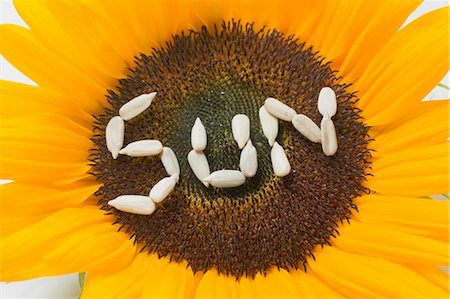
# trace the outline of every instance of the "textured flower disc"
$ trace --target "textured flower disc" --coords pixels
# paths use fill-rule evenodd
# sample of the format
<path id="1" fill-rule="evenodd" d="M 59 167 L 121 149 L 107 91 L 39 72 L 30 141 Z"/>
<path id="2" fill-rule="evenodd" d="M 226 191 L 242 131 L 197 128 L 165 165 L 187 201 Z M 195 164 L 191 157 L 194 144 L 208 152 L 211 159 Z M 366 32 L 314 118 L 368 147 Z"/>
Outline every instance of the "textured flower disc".
<path id="1" fill-rule="evenodd" d="M 173 261 L 187 260 L 194 271 L 205 271 L 213 268 L 238 278 L 244 275 L 252 277 L 258 272 L 265 273 L 273 266 L 289 270 L 296 267 L 306 268 L 306 260 L 318 246 L 329 243 L 329 238 L 338 234 L 338 225 L 348 218 L 354 205 L 351 200 L 368 190 L 362 185 L 370 156 L 368 148 L 368 127 L 363 124 L 358 111 L 353 105 L 357 98 L 346 91 L 346 87 L 318 54 L 304 44 L 275 30 L 255 31 L 251 24 L 228 23 L 219 28 L 174 36 L 172 41 L 163 48 L 154 50 L 149 55 L 141 54 L 128 78 L 121 80 L 116 92 L 110 92 L 109 99 L 111 107 L 97 118 L 94 140 L 95 146 L 92 156 L 96 176 L 103 185 L 98 192 L 101 208 L 116 216 L 116 221 L 144 250 L 171 257 Z M 107 201 L 124 194 L 146 195 L 162 177 L 167 176 L 158 157 L 144 157 L 136 158 L 120 155 L 117 160 L 113 160 L 105 145 L 104 130 L 107 123 L 128 100 L 140 94 L 157 91 L 158 95 L 148 110 L 126 123 L 124 144 L 143 139 L 157 139 L 174 150 L 180 162 L 181 172 L 180 180 L 173 193 L 149 216 L 135 215 L 118 211 L 107 205 Z M 320 145 L 307 140 L 289 123 L 280 121 L 280 131 L 277 140 L 285 149 L 293 170 L 287 177 L 278 178 L 274 176 L 270 159 L 270 147 L 262 131 L 258 116 L 259 108 L 269 96 L 277 98 L 297 111 L 310 117 L 317 125 L 322 120 L 317 108 L 317 99 L 320 89 L 328 85 L 335 90 L 338 100 L 338 111 L 334 118 L 340 147 L 333 157 L 324 156 Z M 187 154 L 191 149 L 190 132 L 196 118 L 200 117 L 207 130 L 208 145 L 205 151 L 212 171 L 223 169 L 239 169 L 240 151 L 232 136 L 231 123 L 233 116 L 241 113 L 248 115 L 251 123 L 251 138 L 258 152 L 259 171 L 241 187 L 228 189 L 206 188 L 194 175 L 187 162 Z"/>

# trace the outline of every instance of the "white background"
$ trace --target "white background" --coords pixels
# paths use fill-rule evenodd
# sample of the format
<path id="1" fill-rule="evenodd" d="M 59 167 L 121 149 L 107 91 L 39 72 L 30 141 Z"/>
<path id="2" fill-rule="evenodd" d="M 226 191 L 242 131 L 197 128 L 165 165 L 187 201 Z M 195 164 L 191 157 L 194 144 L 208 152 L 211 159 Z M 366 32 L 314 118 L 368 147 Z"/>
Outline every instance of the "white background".
<path id="1" fill-rule="evenodd" d="M 78 298 L 80 291 L 77 273 L 56 277 L 49 277 L 20 282 L 8 283 L 0 283 L 0 298 L 4 299 L 9 298 Z M 22 74 L 0 55 L 0 78 L 6 80 L 36 85 L 34 82 Z M 17 13 L 10 0 L 0 0 L 0 24 L 8 23 L 17 24 L 26 27 L 27 26 Z M 438 0 L 426 0 L 415 12 L 413 12 L 409 17 L 405 23 L 406 24 L 423 14 L 430 11 L 450 4 L 448 1 Z M 437 99 L 448 99 L 450 96 L 448 90 L 438 86 L 426 96 L 424 100 Z M 441 82 L 446 86 L 450 85 L 450 77 L 448 72 Z"/>

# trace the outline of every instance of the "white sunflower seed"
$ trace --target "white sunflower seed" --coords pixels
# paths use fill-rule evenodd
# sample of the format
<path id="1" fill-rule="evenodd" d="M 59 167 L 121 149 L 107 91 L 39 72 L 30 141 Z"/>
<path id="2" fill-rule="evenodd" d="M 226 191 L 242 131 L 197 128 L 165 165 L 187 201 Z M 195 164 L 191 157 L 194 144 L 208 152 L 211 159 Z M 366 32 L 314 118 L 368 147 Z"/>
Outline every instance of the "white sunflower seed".
<path id="1" fill-rule="evenodd" d="M 163 147 L 160 141 L 156 140 L 139 140 L 141 141 L 136 141 L 129 144 L 126 147 L 119 151 L 120 154 L 127 155 L 133 157 L 154 156 L 160 154 L 163 148 Z"/>
<path id="2" fill-rule="evenodd" d="M 124 140 L 124 133 L 125 127 L 123 119 L 118 116 L 114 116 L 107 124 L 105 132 L 107 148 L 111 153 L 114 160 L 118 157 L 120 149 L 122 148 Z"/>
<path id="3" fill-rule="evenodd" d="M 119 111 L 119 114 L 122 119 L 127 121 L 130 120 L 138 115 L 147 109 L 151 104 L 157 93 L 155 92 L 151 92 L 153 93 L 146 94 L 142 94 L 134 98 L 122 106 Z"/>
<path id="4" fill-rule="evenodd" d="M 293 118 L 292 123 L 296 130 L 300 132 L 300 133 L 311 141 L 316 143 L 320 143 L 321 141 L 321 133 L 320 129 L 310 118 L 303 114 L 298 114 Z"/>
<path id="5" fill-rule="evenodd" d="M 286 121 L 291 122 L 293 117 L 295 117 L 297 114 L 295 110 L 278 100 L 274 98 L 267 98 L 265 101 L 264 106 L 267 111 L 268 112 L 274 116 L 278 118 Z"/>
<path id="6" fill-rule="evenodd" d="M 256 149 L 253 145 L 251 140 L 249 140 L 244 148 L 241 153 L 240 160 L 240 169 L 242 173 L 243 173 L 245 177 L 252 177 L 256 174 L 258 166 L 257 154 L 257 150 Z"/>
<path id="7" fill-rule="evenodd" d="M 238 114 L 233 117 L 232 122 L 232 131 L 234 139 L 237 143 L 239 148 L 242 149 L 246 144 L 250 137 L 250 120 L 248 116 L 244 114 Z"/>
<path id="8" fill-rule="evenodd" d="M 291 167 L 285 152 L 283 148 L 276 142 L 272 148 L 271 153 L 271 159 L 273 168 L 275 175 L 279 177 L 283 177 L 289 174 L 291 169 Z"/>
<path id="9" fill-rule="evenodd" d="M 171 175 L 173 176 L 162 178 L 158 183 L 154 185 L 149 194 L 150 199 L 154 201 L 155 203 L 159 203 L 163 201 L 173 190 L 174 189 L 179 177 L 178 174 Z"/>
<path id="10" fill-rule="evenodd" d="M 219 188 L 230 188 L 237 187 L 245 183 L 245 177 L 240 171 L 236 170 L 220 170 L 212 173 L 207 177 L 204 180 L 209 183 L 213 186 Z"/>
<path id="11" fill-rule="evenodd" d="M 156 208 L 155 204 L 148 196 L 134 195 L 122 195 L 108 202 L 109 205 L 112 206 L 118 210 L 130 213 L 142 215 L 149 215 L 154 212 Z"/>
<path id="12" fill-rule="evenodd" d="M 192 148 L 196 151 L 202 151 L 206 148 L 207 144 L 207 137 L 206 130 L 200 119 L 201 118 L 197 118 L 192 128 L 191 135 L 191 140 Z"/>
<path id="13" fill-rule="evenodd" d="M 325 117 L 326 116 L 330 117 L 330 118 L 336 114 L 337 108 L 337 104 L 335 92 L 329 87 L 325 87 L 323 88 L 322 88 L 319 94 L 318 101 L 318 109 L 320 114 Z"/>
<path id="14" fill-rule="evenodd" d="M 188 162 L 192 170 L 198 179 L 207 187 L 210 186 L 208 182 L 204 181 L 204 177 L 205 178 L 210 175 L 210 170 L 206 155 L 202 152 L 198 152 L 194 150 L 191 150 L 188 155 Z"/>
<path id="15" fill-rule="evenodd" d="M 259 116 L 263 132 L 267 139 L 270 146 L 273 146 L 278 134 L 278 119 L 270 114 L 270 112 L 269 114 L 263 105 L 259 110 Z"/>
<path id="16" fill-rule="evenodd" d="M 175 174 L 180 175 L 180 170 L 178 161 L 176 155 L 172 149 L 168 147 L 164 147 L 161 154 L 161 160 L 164 167 L 167 173 L 167 174 L 171 176 Z"/>
<path id="17" fill-rule="evenodd" d="M 323 151 L 326 156 L 331 156 L 335 154 L 338 148 L 337 138 L 336 133 L 335 127 L 333 121 L 328 117 L 324 117 L 321 122 L 321 133 L 322 147 Z"/>

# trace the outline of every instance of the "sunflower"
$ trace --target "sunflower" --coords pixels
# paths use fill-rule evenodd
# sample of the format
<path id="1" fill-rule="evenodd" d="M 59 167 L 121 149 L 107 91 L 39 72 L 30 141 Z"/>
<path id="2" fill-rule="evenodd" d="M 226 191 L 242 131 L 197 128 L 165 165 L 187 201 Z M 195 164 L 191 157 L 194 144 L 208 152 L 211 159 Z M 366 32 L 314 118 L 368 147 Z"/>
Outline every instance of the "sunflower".
<path id="1" fill-rule="evenodd" d="M 1 188 L 1 281 L 14 281 L 83 271 L 88 273 L 82 298 L 193 298 L 448 298 L 448 275 L 438 267 L 448 264 L 448 201 L 429 200 L 428 195 L 448 193 L 448 101 L 420 101 L 449 70 L 448 7 L 432 11 L 399 30 L 406 17 L 421 3 L 417 1 L 232 1 L 17 1 L 14 6 L 31 29 L 10 25 L 1 25 L 1 54 L 39 86 L 1 81 L 1 177 L 15 180 Z M 144 139 L 157 139 L 176 153 L 181 170 L 178 185 L 151 215 L 137 215 L 115 209 L 107 202 L 123 194 L 145 195 L 166 173 L 157 157 L 110 156 L 105 139 L 106 126 L 128 100 L 152 92 L 158 92 L 148 111 L 125 123 L 125 144 Z M 335 155 L 324 156 L 320 144 L 307 140 L 287 122 L 280 121 L 278 139 L 292 167 L 289 176 L 275 177 L 270 159 L 271 150 L 259 125 L 258 109 L 267 97 L 275 97 L 318 124 L 322 120 L 316 105 L 319 91 L 329 85 L 337 95 L 338 111 L 333 118 L 339 146 Z M 233 141 L 230 120 L 237 113 L 247 113 L 251 124 L 251 137 L 258 153 L 258 173 L 242 186 L 229 189 L 207 188 L 197 179 L 188 164 L 190 130 L 196 118 L 200 116 L 208 133 L 207 154 L 211 169 L 238 168 L 240 150 Z"/>

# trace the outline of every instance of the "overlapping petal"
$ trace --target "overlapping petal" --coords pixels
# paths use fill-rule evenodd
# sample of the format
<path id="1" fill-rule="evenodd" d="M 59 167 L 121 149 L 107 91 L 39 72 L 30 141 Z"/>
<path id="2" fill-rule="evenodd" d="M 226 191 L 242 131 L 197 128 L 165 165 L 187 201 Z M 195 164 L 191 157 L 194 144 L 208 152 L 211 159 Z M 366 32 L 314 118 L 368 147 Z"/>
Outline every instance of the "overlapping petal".
<path id="1" fill-rule="evenodd" d="M 449 59 L 449 35 L 448 20 L 449 8 L 445 7 L 429 13 L 418 19 L 401 30 L 380 50 L 368 66 L 363 74 L 355 81 L 354 90 L 359 91 L 360 100 L 359 104 L 366 121 L 369 125 L 381 125 L 403 118 L 408 118 L 410 109 L 415 108 L 431 89 L 435 87 L 448 71 Z"/>
<path id="2" fill-rule="evenodd" d="M 388 228 L 356 221 L 352 221 L 350 225 L 344 225 L 339 228 L 340 237 L 336 238 L 333 242 L 337 247 L 347 252 L 355 253 L 366 256 L 370 256 L 407 265 L 414 261 L 414 264 L 425 264 L 438 266 L 447 264 L 449 256 L 449 247 L 448 243 L 414 235 Z"/>
<path id="3" fill-rule="evenodd" d="M 446 292 L 449 293 L 449 275 L 445 269 L 445 268 L 438 267 L 434 266 L 412 266 L 412 269 L 416 271 L 417 273 L 436 285 Z"/>
<path id="4" fill-rule="evenodd" d="M 87 282 L 81 298 L 137 298 L 141 297 L 146 298 L 192 298 L 194 291 L 195 277 L 191 269 L 187 269 L 186 263 L 170 263 L 168 259 L 161 259 L 154 255 L 139 254 L 135 257 L 130 265 L 125 269 L 111 273 L 92 273 L 92 275 L 88 275 Z"/>
<path id="5" fill-rule="evenodd" d="M 413 196 L 426 196 L 432 194 L 447 193 L 449 189 L 449 150 L 448 143 L 445 142 L 437 145 L 428 146 L 399 151 L 388 154 L 375 160 L 372 165 L 374 176 L 369 178 L 367 183 L 368 187 L 377 193 L 386 195 Z"/>
<path id="6" fill-rule="evenodd" d="M 84 181 L 58 187 L 49 187 L 38 185 L 26 185 L 15 182 L 0 187 L 0 210 L 2 217 L 0 217 L 0 238 L 20 230 L 25 229 L 46 217 L 62 209 L 77 206 L 85 201 L 98 189 L 99 185 L 89 181 Z"/>
<path id="7" fill-rule="evenodd" d="M 22 117 L 35 116 L 49 113 L 66 117 L 91 131 L 93 118 L 90 114 L 83 110 L 77 101 L 68 94 L 62 94 L 42 87 L 32 86 L 24 84 L 0 80 L 0 91 L 2 98 L 0 105 L 0 123 L 7 119 Z M 30 126 L 40 124 L 35 122 L 32 124 L 28 123 Z M 40 119 L 33 118 L 36 121 Z"/>
<path id="8" fill-rule="evenodd" d="M 382 297 L 389 298 L 447 298 L 448 294 L 440 288 L 415 272 L 408 268 L 392 262 L 377 258 L 345 252 L 339 249 L 331 247 L 327 247 L 317 253 L 316 262 L 309 263 L 311 270 L 319 276 L 322 281 L 332 281 L 332 288 L 350 298 L 378 298 Z"/>
<path id="9" fill-rule="evenodd" d="M 0 259 L 2 266 L 0 273 L 0 280 L 5 281 L 23 280 L 43 276 L 58 275 L 76 272 L 89 271 L 99 273 L 110 273 L 127 267 L 137 251 L 126 234 L 117 234 L 117 227 L 112 225 L 112 218 L 107 216 L 95 206 L 85 206 L 81 208 L 69 208 L 60 210 L 35 224 L 12 234 L 0 240 Z"/>
<path id="10" fill-rule="evenodd" d="M 0 45 L 0 52 L 6 59 L 40 86 L 51 89 L 75 98 L 83 103 L 83 109 L 92 113 L 97 112 L 102 107 L 100 103 L 104 102 L 105 89 L 107 86 L 100 82 L 95 81 L 87 75 L 82 72 L 65 61 L 60 57 L 41 44 L 32 31 L 19 26 L 6 24 L 0 26 L 0 31 L 3 41 Z"/>
<path id="11" fill-rule="evenodd" d="M 441 101 L 433 101 L 421 102 L 414 108 L 408 109 L 407 117 L 396 120 L 389 124 L 372 128 L 371 135 L 374 139 L 370 144 L 371 148 L 376 149 L 373 153 L 373 157 L 381 157 L 390 153 L 402 151 L 410 149 L 440 144 L 444 143 L 449 136 L 449 100 Z"/>
<path id="12" fill-rule="evenodd" d="M 91 131 L 67 118 L 54 114 L 49 113 L 40 115 L 16 117 L 2 120 L 0 127 L 0 137 L 2 141 L 0 154 L 0 177 L 33 184 L 59 185 L 91 177 L 87 173 L 90 168 L 87 161 L 92 144 L 89 138 Z"/>
<path id="13" fill-rule="evenodd" d="M 449 209 L 450 202 L 446 200 L 433 200 L 429 199 L 408 197 L 386 196 L 370 194 L 372 195 L 362 196 L 356 200 L 359 212 L 354 214 L 355 218 L 364 223 L 386 228 L 399 232 L 405 232 L 411 234 L 433 239 L 448 243 L 449 237 L 448 233 L 449 229 Z"/>

